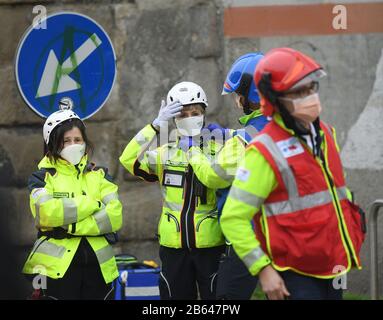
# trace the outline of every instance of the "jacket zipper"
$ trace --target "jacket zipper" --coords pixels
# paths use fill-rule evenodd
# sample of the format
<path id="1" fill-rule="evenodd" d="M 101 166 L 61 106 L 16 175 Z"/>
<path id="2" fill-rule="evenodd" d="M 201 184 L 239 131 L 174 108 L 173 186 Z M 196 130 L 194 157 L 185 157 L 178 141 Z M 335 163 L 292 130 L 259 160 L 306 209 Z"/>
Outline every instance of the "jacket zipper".
<path id="1" fill-rule="evenodd" d="M 192 202 L 193 192 L 193 187 L 194 173 L 192 170 L 191 182 L 191 186 L 190 195 L 189 199 L 188 208 L 185 215 L 186 231 L 186 235 L 187 247 L 190 249 L 189 232 L 188 228 L 189 230 L 188 224 L 189 216 L 190 206 Z"/>
<path id="2" fill-rule="evenodd" d="M 350 255 L 354 261 L 357 266 L 357 261 L 355 261 L 355 256 L 354 258 L 353 252 L 350 245 L 349 240 L 346 235 L 346 233 L 344 229 L 343 220 L 340 214 L 340 209 L 338 203 L 337 198 L 334 191 L 334 187 L 335 185 L 327 169 L 327 164 L 322 150 L 320 150 L 321 156 L 322 159 L 323 157 L 323 161 L 321 158 L 322 166 L 326 175 L 328 181 L 329 181 L 331 192 L 333 199 L 333 204 L 335 201 L 335 207 L 339 220 L 341 227 L 341 231 L 343 236 L 345 240 L 346 245 Z"/>
<path id="3" fill-rule="evenodd" d="M 170 217 L 176 224 L 176 228 L 177 232 L 180 232 L 180 227 L 179 223 L 177 219 L 173 214 L 167 212 L 164 214 L 168 216 L 168 221 L 170 221 Z"/>
<path id="4" fill-rule="evenodd" d="M 180 222 L 181 230 L 181 241 L 182 247 L 186 247 L 190 250 L 191 248 L 195 247 L 195 239 L 192 239 L 193 235 L 195 238 L 195 234 L 193 229 L 194 225 L 193 222 L 193 218 L 194 208 L 192 207 L 193 203 L 193 189 L 194 173 L 192 169 L 188 168 L 186 177 L 185 182 L 184 204 L 180 216 L 181 224 Z"/>
<path id="5" fill-rule="evenodd" d="M 78 173 L 77 174 L 77 181 L 79 178 L 79 176 L 81 172 L 77 165 L 75 167 Z"/>

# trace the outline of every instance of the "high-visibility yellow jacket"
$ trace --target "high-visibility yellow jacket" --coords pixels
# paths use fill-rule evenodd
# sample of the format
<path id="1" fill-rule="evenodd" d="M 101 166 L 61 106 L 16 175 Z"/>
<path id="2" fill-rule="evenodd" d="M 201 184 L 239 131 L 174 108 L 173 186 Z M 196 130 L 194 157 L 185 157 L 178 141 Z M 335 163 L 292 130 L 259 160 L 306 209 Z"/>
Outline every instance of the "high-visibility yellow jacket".
<path id="1" fill-rule="evenodd" d="M 35 225 L 43 234 L 59 230 L 71 235 L 64 238 L 53 238 L 46 235 L 39 236 L 23 268 L 23 272 L 27 274 L 39 273 L 52 278 L 63 278 L 74 256 L 82 238 L 85 237 L 96 254 L 105 282 L 109 283 L 119 276 L 112 247 L 107 241 L 104 235 L 119 230 L 122 225 L 122 205 L 118 198 L 118 186 L 111 181 L 106 169 L 95 167 L 87 162 L 87 156 L 84 156 L 76 167 L 65 160 L 60 159 L 55 163 L 51 163 L 48 158 L 44 157 L 38 166 L 39 170 L 32 174 L 29 180 L 28 185 L 30 192 L 30 206 L 32 214 L 35 219 Z"/>
<path id="2" fill-rule="evenodd" d="M 159 181 L 163 199 L 163 205 L 162 212 L 158 226 L 158 232 L 160 245 L 173 248 L 207 248 L 222 245 L 224 241 L 222 233 L 218 223 L 215 190 L 203 186 L 197 179 L 184 151 L 178 147 L 178 142 L 166 144 L 150 150 L 151 144 L 156 141 L 157 132 L 151 125 L 147 125 L 128 143 L 120 158 L 120 162 L 130 173 L 147 181 Z M 218 146 L 210 141 L 208 147 L 202 149 L 208 157 L 213 157 Z"/>
<path id="3" fill-rule="evenodd" d="M 202 152 L 200 148 L 194 147 L 190 148 L 187 154 L 191 165 L 195 173 L 201 182 L 210 188 L 225 188 L 231 185 L 234 179 L 239 163 L 244 157 L 246 146 L 250 141 L 263 127 L 267 123 L 266 119 L 258 109 L 249 115 L 241 117 L 239 120 L 242 125 L 246 126 L 245 128 L 234 131 L 234 136 L 228 140 L 222 148 L 214 161 L 213 161 Z"/>
<path id="4" fill-rule="evenodd" d="M 268 224 L 272 222 L 274 227 L 275 221 L 269 220 L 278 217 L 278 212 L 271 214 L 264 204 L 273 203 L 269 197 L 274 194 L 277 189 L 286 188 L 290 192 L 289 188 L 294 189 L 294 175 L 300 175 L 296 172 L 292 172 L 285 163 L 286 160 L 279 160 L 278 165 L 285 170 L 280 173 L 274 168 L 253 142 L 246 150 L 244 159 L 240 165 L 233 183 L 221 217 L 221 227 L 226 237 L 231 241 L 236 252 L 248 267 L 250 272 L 255 276 L 262 268 L 271 263 L 275 269 L 282 271 L 290 269 L 300 273 L 317 277 L 331 278 L 337 276 L 337 273 L 322 276 L 320 271 L 308 273 L 296 268 L 289 266 L 289 256 L 278 257 L 278 261 L 286 261 L 282 267 L 274 261 L 273 253 L 278 255 L 280 250 L 273 251 L 270 245 L 271 239 L 274 241 L 279 236 L 273 233 L 278 231 L 270 230 Z M 324 191 L 322 202 L 326 201 L 329 195 L 335 211 L 339 217 L 339 230 L 335 230 L 344 243 L 352 241 L 347 237 L 350 232 L 360 232 L 356 226 L 345 225 L 345 213 L 340 205 L 341 197 L 335 185 L 328 182 L 328 192 Z M 284 151 L 288 157 L 298 154 L 295 148 L 313 153 L 303 140 L 295 139 L 297 145 L 292 146 L 288 151 L 286 145 L 281 143 L 277 146 L 271 143 L 274 156 L 284 157 Z M 294 138 L 294 132 L 285 126 L 280 115 L 276 113 L 273 118 L 274 123 L 287 133 Z M 322 170 L 323 179 L 329 180 L 326 174 L 332 175 L 328 165 L 324 168 L 319 158 L 315 161 Z M 360 267 L 358 258 L 348 246 L 343 246 L 350 262 L 351 256 L 355 256 L 355 264 Z M 270 206 L 281 209 L 281 213 L 290 212 L 282 203 L 270 204 Z M 305 205 L 313 197 L 310 195 L 304 199 L 298 198 L 293 201 L 291 205 L 296 206 L 295 202 L 303 201 Z M 327 144 L 326 139 L 322 139 L 321 149 L 327 158 Z M 262 134 L 254 140 L 266 141 L 270 140 L 268 136 L 262 137 Z M 286 182 L 281 186 L 279 175 L 286 176 Z M 253 217 L 257 225 L 256 234 L 251 224 Z M 300 232 L 302 226 L 297 225 L 293 232 Z M 341 271 L 347 272 L 351 266 L 351 262 Z M 288 233 L 287 226 L 281 226 L 284 234 Z M 309 227 L 310 221 L 303 221 L 302 223 Z M 305 247 L 306 243 L 301 243 L 301 248 Z M 335 143 L 335 130 L 332 134 Z M 319 261 L 315 262 L 319 270 Z M 283 239 L 277 244 L 282 245 Z M 310 256 L 303 252 L 304 257 Z M 294 241 L 289 238 L 285 241 Z M 287 216 L 279 215 L 285 219 Z M 314 252 L 309 253 L 315 257 Z M 299 202 L 298 207 L 303 207 Z M 311 222 L 314 227 L 316 222 Z M 328 266 L 322 267 L 327 270 Z M 281 147 L 283 151 L 278 151 Z M 343 251 L 338 253 L 343 255 Z M 307 211 L 311 210 L 309 206 Z"/>

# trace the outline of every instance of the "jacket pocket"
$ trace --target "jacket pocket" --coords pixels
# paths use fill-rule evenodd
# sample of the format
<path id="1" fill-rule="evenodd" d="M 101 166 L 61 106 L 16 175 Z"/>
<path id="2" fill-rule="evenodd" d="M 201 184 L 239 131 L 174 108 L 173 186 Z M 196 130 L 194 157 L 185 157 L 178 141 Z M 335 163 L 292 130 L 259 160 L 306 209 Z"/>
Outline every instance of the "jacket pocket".
<path id="1" fill-rule="evenodd" d="M 359 207 L 359 210 L 358 210 L 361 220 L 361 229 L 364 234 L 367 232 L 366 215 L 363 209 Z"/>
<path id="2" fill-rule="evenodd" d="M 366 217 L 364 210 L 354 203 L 348 200 L 348 203 L 351 208 L 351 211 L 354 218 L 358 220 L 356 224 L 360 226 L 360 229 L 363 233 L 364 234 L 367 232 Z"/>
<path id="3" fill-rule="evenodd" d="M 215 214 L 213 215 L 208 215 L 200 220 L 198 222 L 196 225 L 196 232 L 199 232 L 200 226 L 202 223 L 208 219 L 217 219 L 217 215 Z"/>
<path id="4" fill-rule="evenodd" d="M 357 253 L 359 253 L 361 246 L 365 239 L 366 228 L 366 224 L 365 215 L 364 211 L 357 205 L 346 199 L 346 206 L 342 208 L 344 210 L 344 214 L 346 218 L 348 230 L 353 241 Z"/>
<path id="5" fill-rule="evenodd" d="M 176 226 L 176 231 L 179 232 L 180 232 L 180 225 L 177 219 L 173 214 L 166 212 L 165 214 L 167 217 L 168 222 L 170 222 L 170 220 L 173 220 L 175 222 Z"/>

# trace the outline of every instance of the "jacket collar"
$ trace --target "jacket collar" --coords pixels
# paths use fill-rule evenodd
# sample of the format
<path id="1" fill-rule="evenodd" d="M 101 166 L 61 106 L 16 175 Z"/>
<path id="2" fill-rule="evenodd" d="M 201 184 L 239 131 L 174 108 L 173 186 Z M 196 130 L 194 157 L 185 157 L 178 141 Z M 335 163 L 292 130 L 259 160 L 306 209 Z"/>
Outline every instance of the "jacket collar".
<path id="1" fill-rule="evenodd" d="M 79 164 L 75 166 L 67 161 L 63 159 L 59 158 L 56 163 L 50 161 L 48 157 L 46 156 L 42 159 L 38 165 L 38 169 L 45 168 L 53 168 L 59 172 L 63 174 L 70 175 L 76 175 L 80 173 L 83 173 L 86 168 L 87 168 L 88 160 L 88 156 L 84 155 L 81 160 Z"/>
<path id="2" fill-rule="evenodd" d="M 263 116 L 262 112 L 259 109 L 254 111 L 251 114 L 247 115 L 245 115 L 239 118 L 239 123 L 244 126 L 246 126 L 251 120 L 260 116 Z"/>
<path id="3" fill-rule="evenodd" d="M 275 112 L 273 115 L 273 119 L 279 127 L 286 131 L 290 134 L 294 136 L 295 134 L 295 132 L 291 129 L 287 128 L 281 116 L 278 112 Z"/>
<path id="4" fill-rule="evenodd" d="M 286 126 L 280 114 L 276 112 L 273 115 L 273 119 L 276 123 L 279 126 L 284 130 L 291 134 L 292 135 L 296 135 L 296 133 L 291 129 L 286 127 Z M 319 130 L 320 135 L 323 136 L 323 131 L 321 130 Z"/>

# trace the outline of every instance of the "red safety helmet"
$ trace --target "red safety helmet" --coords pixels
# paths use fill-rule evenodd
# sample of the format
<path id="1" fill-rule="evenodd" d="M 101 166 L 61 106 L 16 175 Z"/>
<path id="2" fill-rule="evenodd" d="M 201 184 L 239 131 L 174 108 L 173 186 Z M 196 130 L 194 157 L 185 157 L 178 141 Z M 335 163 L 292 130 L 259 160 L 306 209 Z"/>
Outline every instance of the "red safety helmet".
<path id="1" fill-rule="evenodd" d="M 289 48 L 277 48 L 271 50 L 261 59 L 256 68 L 254 75 L 254 80 L 258 89 L 262 95 L 261 104 L 264 115 L 269 116 L 273 114 L 276 103 L 276 99 L 279 93 L 285 92 L 290 90 L 294 90 L 313 81 L 317 81 L 326 75 L 319 64 L 311 58 L 296 50 Z"/>

